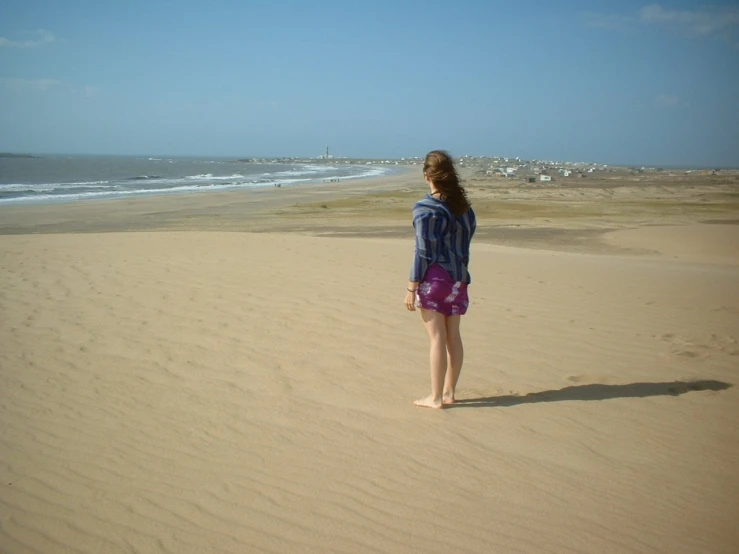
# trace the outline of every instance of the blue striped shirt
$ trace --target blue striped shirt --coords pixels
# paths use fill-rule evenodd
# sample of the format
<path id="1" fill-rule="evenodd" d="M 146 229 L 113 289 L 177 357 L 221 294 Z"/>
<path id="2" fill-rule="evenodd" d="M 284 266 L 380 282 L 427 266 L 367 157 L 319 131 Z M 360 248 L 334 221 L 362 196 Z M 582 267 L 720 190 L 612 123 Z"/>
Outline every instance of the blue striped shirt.
<path id="1" fill-rule="evenodd" d="M 468 269 L 469 261 L 470 244 L 476 228 L 476 220 L 474 212 L 471 207 L 462 216 L 455 216 L 445 202 L 428 194 L 425 198 L 416 203 L 413 209 L 413 223 L 415 231 L 415 253 L 410 275 L 410 282 L 421 282 L 430 264 L 436 263 L 446 270 L 455 281 L 470 283 L 471 279 Z"/>

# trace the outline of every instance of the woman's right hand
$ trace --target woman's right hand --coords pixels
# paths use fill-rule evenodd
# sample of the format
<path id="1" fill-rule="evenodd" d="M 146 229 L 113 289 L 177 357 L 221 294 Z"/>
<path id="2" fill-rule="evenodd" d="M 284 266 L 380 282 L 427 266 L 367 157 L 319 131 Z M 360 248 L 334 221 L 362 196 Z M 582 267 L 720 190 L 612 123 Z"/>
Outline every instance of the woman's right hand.
<path id="1" fill-rule="evenodd" d="M 405 299 L 405 303 L 407 310 L 411 311 L 415 311 L 416 310 L 415 303 L 415 292 L 411 292 L 409 289 L 406 294 Z"/>

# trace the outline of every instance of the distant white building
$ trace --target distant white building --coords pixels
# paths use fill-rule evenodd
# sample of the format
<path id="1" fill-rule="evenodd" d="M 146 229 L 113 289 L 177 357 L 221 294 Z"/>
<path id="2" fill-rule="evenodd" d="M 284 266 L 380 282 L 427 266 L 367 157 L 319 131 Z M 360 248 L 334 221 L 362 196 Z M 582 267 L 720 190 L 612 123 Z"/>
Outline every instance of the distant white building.
<path id="1" fill-rule="evenodd" d="M 550 181 L 552 180 L 551 176 L 542 174 L 540 175 L 539 176 L 539 180 L 542 181 Z"/>

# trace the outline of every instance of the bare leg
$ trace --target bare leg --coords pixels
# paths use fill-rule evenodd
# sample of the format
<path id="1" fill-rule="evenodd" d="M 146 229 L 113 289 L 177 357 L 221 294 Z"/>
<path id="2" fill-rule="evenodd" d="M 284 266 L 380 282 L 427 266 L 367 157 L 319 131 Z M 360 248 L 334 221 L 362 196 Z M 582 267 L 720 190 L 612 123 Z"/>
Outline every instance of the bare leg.
<path id="1" fill-rule="evenodd" d="M 438 408 L 443 407 L 442 400 L 442 390 L 447 370 L 447 355 L 446 351 L 447 335 L 447 329 L 444 315 L 434 311 L 421 308 L 421 316 L 430 340 L 430 364 L 431 386 L 431 395 L 427 397 L 414 401 L 415 405 L 423 407 Z"/>
<path id="2" fill-rule="evenodd" d="M 460 331 L 461 316 L 457 315 L 446 317 L 446 332 L 447 338 L 446 342 L 447 358 L 447 370 L 444 383 L 442 400 L 444 404 L 453 404 L 455 400 L 455 392 L 457 383 L 462 369 L 464 354 L 463 344 Z"/>

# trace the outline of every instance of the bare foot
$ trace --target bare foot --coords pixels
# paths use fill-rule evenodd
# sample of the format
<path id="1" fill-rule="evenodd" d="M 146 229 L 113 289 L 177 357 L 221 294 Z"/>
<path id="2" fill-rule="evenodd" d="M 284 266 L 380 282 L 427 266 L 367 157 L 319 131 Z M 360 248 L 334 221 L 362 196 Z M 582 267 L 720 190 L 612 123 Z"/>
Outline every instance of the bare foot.
<path id="1" fill-rule="evenodd" d="M 414 405 L 421 407 L 425 407 L 438 409 L 443 407 L 443 403 L 438 400 L 434 400 L 432 396 L 430 395 L 426 397 L 415 401 L 414 400 Z"/>
<path id="2" fill-rule="evenodd" d="M 442 397 L 442 403 L 445 405 L 451 405 L 455 403 L 455 400 L 454 393 L 450 393 L 452 394 L 444 394 Z"/>

